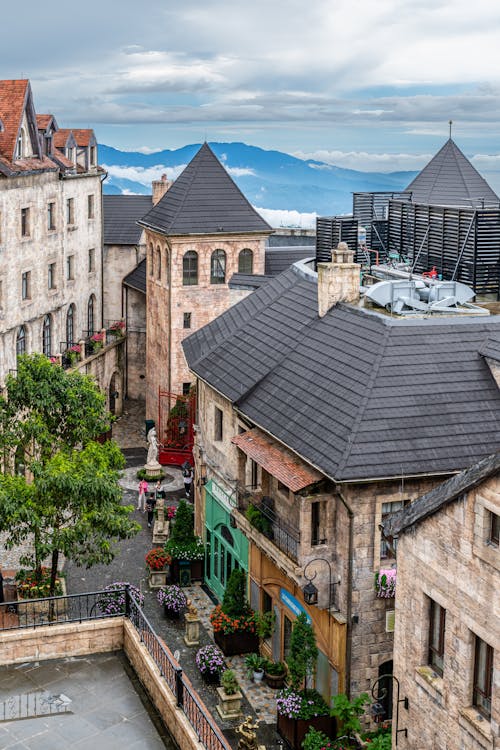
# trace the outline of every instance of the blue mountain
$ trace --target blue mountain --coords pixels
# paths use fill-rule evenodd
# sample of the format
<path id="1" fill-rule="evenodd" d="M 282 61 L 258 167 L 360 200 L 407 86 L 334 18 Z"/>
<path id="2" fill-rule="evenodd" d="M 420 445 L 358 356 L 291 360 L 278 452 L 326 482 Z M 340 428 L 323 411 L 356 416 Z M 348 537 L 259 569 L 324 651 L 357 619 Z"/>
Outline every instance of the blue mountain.
<path id="1" fill-rule="evenodd" d="M 293 210 L 303 213 L 315 212 L 322 215 L 330 215 L 350 212 L 352 208 L 352 192 L 375 191 L 398 191 L 403 189 L 415 178 L 416 172 L 397 172 L 389 173 L 367 172 L 345 169 L 314 160 L 303 160 L 279 151 L 263 149 L 242 143 L 215 143 L 209 144 L 216 155 L 227 168 L 234 180 L 251 203 L 258 208 Z M 164 150 L 148 154 L 121 151 L 106 145 L 99 145 L 99 162 L 108 169 L 109 175 L 104 185 L 104 193 L 130 193 L 147 194 L 151 192 L 150 173 L 144 175 L 144 170 L 158 170 L 154 177 L 159 177 L 166 168 L 179 167 L 188 163 L 199 149 L 201 144 L 192 144 L 173 150 Z"/>

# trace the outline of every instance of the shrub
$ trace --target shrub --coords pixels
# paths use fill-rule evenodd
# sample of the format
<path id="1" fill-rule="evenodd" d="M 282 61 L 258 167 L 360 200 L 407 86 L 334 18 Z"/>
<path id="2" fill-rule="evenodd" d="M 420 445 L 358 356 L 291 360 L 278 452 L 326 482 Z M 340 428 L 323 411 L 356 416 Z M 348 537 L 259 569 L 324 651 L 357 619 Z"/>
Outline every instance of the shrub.
<path id="1" fill-rule="evenodd" d="M 236 677 L 234 670 L 227 670 L 222 673 L 221 679 L 221 683 L 224 690 L 227 695 L 232 695 L 236 694 L 239 690 L 239 684 Z"/>
<path id="2" fill-rule="evenodd" d="M 178 545 L 188 545 L 192 544 L 196 541 L 196 537 L 194 533 L 194 526 L 193 509 L 185 500 L 181 500 L 176 511 L 175 522 L 171 531 L 170 539 L 169 541 Z"/>
<path id="3" fill-rule="evenodd" d="M 145 557 L 146 565 L 152 570 L 159 571 L 163 570 L 166 564 L 170 564 L 171 560 L 171 556 L 167 554 L 163 548 L 154 548 L 147 553 Z"/>
<path id="4" fill-rule="evenodd" d="M 221 605 L 217 605 L 210 615 L 210 619 L 214 632 L 219 632 L 224 634 L 239 633 L 244 632 L 254 634 L 256 631 L 256 616 L 250 609 L 248 614 L 233 618 L 226 614 L 222 610 Z"/>
<path id="5" fill-rule="evenodd" d="M 187 600 L 186 596 L 180 587 L 175 584 L 173 584 L 159 589 L 157 595 L 157 599 L 160 604 L 165 606 L 168 609 L 176 613 L 180 612 L 187 604 Z"/>
<path id="6" fill-rule="evenodd" d="M 277 661 L 279 662 L 267 661 L 265 666 L 265 670 L 267 674 L 274 676 L 278 676 L 282 675 L 286 673 L 286 666 L 283 662 Z"/>
<path id="7" fill-rule="evenodd" d="M 163 472 L 153 475 L 148 474 L 144 468 L 140 468 L 136 473 L 136 477 L 140 480 L 144 479 L 148 482 L 152 483 L 157 481 L 158 479 L 163 480 L 167 476 L 165 472 Z"/>
<path id="8" fill-rule="evenodd" d="M 302 743 L 303 750 L 327 750 L 332 747 L 332 741 L 324 732 L 316 730 L 312 727 L 310 727 Z"/>
<path id="9" fill-rule="evenodd" d="M 225 589 L 221 608 L 224 613 L 231 617 L 238 617 L 249 612 L 250 608 L 247 600 L 246 593 L 247 582 L 245 573 L 240 569 L 235 568 L 231 573 Z"/>
<path id="10" fill-rule="evenodd" d="M 356 732 L 359 733 L 361 729 L 360 717 L 364 714 L 366 704 L 370 701 L 367 693 L 362 693 L 356 699 L 349 700 L 345 694 L 339 694 L 333 697 L 333 707 L 331 710 L 331 715 L 337 718 L 340 723 L 342 733 L 350 735 Z"/>
<path id="11" fill-rule="evenodd" d="M 250 504 L 245 512 L 245 516 L 252 526 L 265 535 L 269 535 L 271 533 L 272 527 L 270 522 L 264 515 L 261 510 L 254 505 Z"/>
<path id="12" fill-rule="evenodd" d="M 36 570 L 26 570 L 22 569 L 18 571 L 15 577 L 17 584 L 17 591 L 20 598 L 27 599 L 43 598 L 50 596 L 50 586 L 51 570 L 46 567 L 41 567 L 38 577 Z M 57 575 L 54 596 L 62 595 L 61 575 Z"/>
<path id="13" fill-rule="evenodd" d="M 302 612 L 295 621 L 292 630 L 290 645 L 290 653 L 287 661 L 291 679 L 292 686 L 297 690 L 305 687 L 306 678 L 314 673 L 318 652 L 314 631 L 312 627 L 307 621 L 306 613 Z"/>
<path id="14" fill-rule="evenodd" d="M 225 668 L 224 657 L 221 650 L 217 647 L 213 645 L 208 645 L 199 649 L 196 655 L 196 663 L 200 672 L 203 674 L 212 674 L 219 673 Z"/>
<path id="15" fill-rule="evenodd" d="M 125 614 L 126 604 L 126 600 L 125 589 L 128 587 L 129 592 L 140 607 L 144 604 L 144 596 L 137 587 L 127 582 L 114 582 L 105 587 L 105 593 L 101 594 L 97 602 L 97 607 L 102 614 L 109 615 Z"/>

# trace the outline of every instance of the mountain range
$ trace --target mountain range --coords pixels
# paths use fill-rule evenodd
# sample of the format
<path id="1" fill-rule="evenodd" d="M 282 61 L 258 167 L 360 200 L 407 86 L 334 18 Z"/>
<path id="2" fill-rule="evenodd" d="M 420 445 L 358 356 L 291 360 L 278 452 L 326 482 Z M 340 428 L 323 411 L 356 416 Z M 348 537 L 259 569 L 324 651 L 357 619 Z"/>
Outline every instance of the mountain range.
<path id="1" fill-rule="evenodd" d="M 404 189 L 415 176 L 416 172 L 394 172 L 390 173 L 366 172 L 341 168 L 315 160 L 304 160 L 276 150 L 268 150 L 238 142 L 228 143 L 213 142 L 209 145 L 247 198 L 258 209 L 266 209 L 276 212 L 284 212 L 285 224 L 287 211 L 302 214 L 315 213 L 321 215 L 332 215 L 352 212 L 352 192 L 375 191 L 398 191 Z M 151 181 L 166 173 L 169 179 L 177 177 L 200 147 L 199 143 L 172 150 L 165 150 L 149 153 L 122 151 L 106 145 L 99 145 L 99 161 L 109 174 L 104 184 L 104 192 L 108 194 L 151 194 Z"/>

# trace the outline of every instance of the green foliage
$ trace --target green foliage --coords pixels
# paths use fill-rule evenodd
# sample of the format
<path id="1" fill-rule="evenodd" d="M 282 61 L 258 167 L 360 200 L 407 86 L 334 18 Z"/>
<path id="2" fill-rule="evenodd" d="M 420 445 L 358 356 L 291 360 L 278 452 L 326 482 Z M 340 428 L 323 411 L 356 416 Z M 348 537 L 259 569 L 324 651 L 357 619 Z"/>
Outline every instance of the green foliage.
<path id="1" fill-rule="evenodd" d="M 227 670 L 222 673 L 221 679 L 221 683 L 224 690 L 227 695 L 232 695 L 236 694 L 239 690 L 239 684 L 237 680 L 235 672 L 232 670 Z"/>
<path id="2" fill-rule="evenodd" d="M 279 662 L 267 661 L 265 667 L 265 672 L 270 675 L 274 676 L 278 676 L 282 675 L 286 673 L 286 666 L 283 662 L 277 661 Z"/>
<path id="3" fill-rule="evenodd" d="M 289 668 L 291 683 L 295 690 L 305 689 L 307 676 L 312 675 L 315 669 L 318 653 L 314 631 L 312 627 L 307 621 L 306 613 L 302 612 L 297 618 L 293 626 L 290 644 L 290 651 L 287 661 Z"/>
<path id="4" fill-rule="evenodd" d="M 387 728 L 379 731 L 375 733 L 370 733 L 370 737 L 368 746 L 370 750 L 391 750 L 392 746 L 392 730 L 390 726 Z M 364 740 L 366 736 L 364 734 L 363 738 Z"/>
<path id="5" fill-rule="evenodd" d="M 146 469 L 142 468 L 136 472 L 136 477 L 140 480 L 144 479 L 148 482 L 155 482 L 159 480 L 163 480 L 167 476 L 165 472 L 163 472 L 153 475 L 147 473 Z"/>
<path id="6" fill-rule="evenodd" d="M 191 545 L 197 541 L 194 532 L 194 527 L 193 508 L 185 500 L 181 500 L 177 509 L 174 522 L 169 541 L 173 544 L 182 545 Z"/>
<path id="7" fill-rule="evenodd" d="M 331 710 L 331 715 L 337 718 L 340 723 L 342 733 L 349 735 L 361 731 L 360 717 L 365 713 L 365 708 L 370 699 L 367 693 L 362 693 L 357 697 L 350 701 L 345 694 L 339 694 L 333 697 L 333 706 Z"/>
<path id="8" fill-rule="evenodd" d="M 246 590 L 247 584 L 246 575 L 243 570 L 234 568 L 231 573 L 225 589 L 221 608 L 224 613 L 233 618 L 239 617 L 248 613 L 250 609 L 246 595 Z"/>
<path id="9" fill-rule="evenodd" d="M 118 484 L 119 471 L 124 465 L 124 458 L 118 446 L 112 441 L 101 445 L 93 440 L 109 426 L 104 397 L 90 378 L 54 365 L 41 355 L 19 357 L 17 377 L 7 377 L 7 396 L 0 398 L 0 447 L 8 456 L 16 445 L 23 447 L 28 477 L 12 475 L 10 466 L 0 477 L 0 530 L 7 532 L 6 547 L 10 549 L 32 540 L 29 550 L 20 560 L 21 565 L 35 570 L 39 580 L 42 574 L 41 561 L 51 556 L 50 596 L 55 592 L 59 554 L 87 567 L 99 563 L 109 563 L 115 555 L 114 543 L 136 533 L 141 526 L 128 520 L 132 508 L 121 504 L 122 492 Z"/>
<path id="10" fill-rule="evenodd" d="M 302 743 L 303 750 L 325 750 L 330 747 L 331 747 L 332 741 L 323 731 L 316 730 L 311 726 L 306 734 Z"/>
<path id="11" fill-rule="evenodd" d="M 267 639 L 273 634 L 276 618 L 276 614 L 272 611 L 261 613 L 256 613 L 256 630 L 259 637 L 263 639 Z"/>
<path id="12" fill-rule="evenodd" d="M 247 669 L 250 676 L 255 672 L 263 671 L 267 663 L 266 658 L 256 653 L 250 653 L 245 658 L 245 665 Z"/>
<path id="13" fill-rule="evenodd" d="M 250 504 L 245 512 L 245 516 L 252 526 L 265 535 L 269 535 L 272 529 L 270 521 L 265 517 L 261 510 L 254 505 Z"/>

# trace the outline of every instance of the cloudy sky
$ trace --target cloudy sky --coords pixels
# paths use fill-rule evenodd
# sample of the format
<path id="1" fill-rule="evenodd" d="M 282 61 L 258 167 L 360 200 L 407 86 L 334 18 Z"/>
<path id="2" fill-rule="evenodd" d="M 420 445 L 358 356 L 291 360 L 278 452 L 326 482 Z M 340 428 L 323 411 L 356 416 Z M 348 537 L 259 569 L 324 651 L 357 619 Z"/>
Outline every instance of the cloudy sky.
<path id="1" fill-rule="evenodd" d="M 75 6 L 55 0 L 49 4 L 26 0 L 21 11 L 11 2 L 2 8 L 2 27 L 11 31 L 2 35 L 1 47 L 3 78 L 30 77 L 38 112 L 54 112 L 60 125 L 94 127 L 99 141 L 125 150 L 175 148 L 200 141 L 238 141 L 321 159 L 341 166 L 380 171 L 420 168 L 448 136 L 448 120 L 453 119 L 453 138 L 483 173 L 500 167 L 500 3 L 489 0 L 264 0 L 148 0 L 144 4 L 133 0 L 90 0 Z"/>

